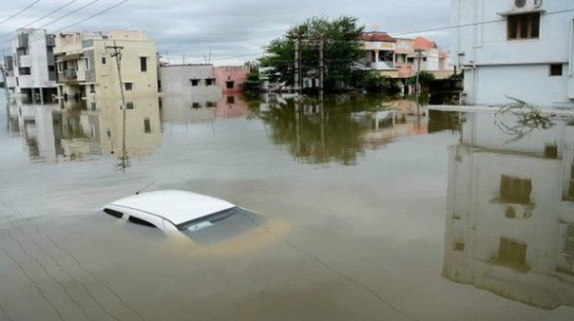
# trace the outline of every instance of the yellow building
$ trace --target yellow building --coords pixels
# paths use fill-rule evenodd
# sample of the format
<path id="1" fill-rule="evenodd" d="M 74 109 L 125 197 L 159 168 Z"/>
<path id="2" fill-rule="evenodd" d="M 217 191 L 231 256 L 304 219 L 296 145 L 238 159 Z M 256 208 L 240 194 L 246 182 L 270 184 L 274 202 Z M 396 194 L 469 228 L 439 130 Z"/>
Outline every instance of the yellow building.
<path id="1" fill-rule="evenodd" d="M 114 47 L 115 45 L 121 53 L 121 76 L 128 106 L 131 98 L 142 97 L 158 94 L 156 45 L 154 41 L 148 39 L 146 33 L 141 31 L 111 31 L 106 35 L 99 33 L 63 33 L 56 35 L 56 46 L 54 52 L 57 68 L 58 97 L 67 100 L 71 99 L 75 100 L 86 99 L 89 105 L 101 99 L 120 97 L 120 85 Z"/>

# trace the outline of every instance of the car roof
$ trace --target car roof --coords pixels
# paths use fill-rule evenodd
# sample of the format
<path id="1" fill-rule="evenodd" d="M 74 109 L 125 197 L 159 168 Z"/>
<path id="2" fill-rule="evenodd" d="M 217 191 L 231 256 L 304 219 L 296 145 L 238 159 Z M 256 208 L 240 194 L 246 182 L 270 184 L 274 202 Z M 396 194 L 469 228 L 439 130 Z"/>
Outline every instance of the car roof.
<path id="1" fill-rule="evenodd" d="M 143 193 L 116 200 L 108 205 L 111 206 L 118 206 L 150 214 L 161 217 L 171 222 L 172 224 L 177 225 L 217 213 L 237 206 L 226 201 L 211 197 L 187 191 L 169 190 L 156 191 Z"/>

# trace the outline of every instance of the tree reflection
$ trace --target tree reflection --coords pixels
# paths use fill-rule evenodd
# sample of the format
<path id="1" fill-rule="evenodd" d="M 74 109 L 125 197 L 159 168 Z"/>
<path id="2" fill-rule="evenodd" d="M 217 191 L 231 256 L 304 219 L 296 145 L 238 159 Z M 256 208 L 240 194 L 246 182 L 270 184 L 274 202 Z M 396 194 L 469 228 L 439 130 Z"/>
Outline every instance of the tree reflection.
<path id="1" fill-rule="evenodd" d="M 271 103 L 266 111 L 262 111 L 258 114 L 271 129 L 270 137 L 274 144 L 285 146 L 295 159 L 301 162 L 312 164 L 336 163 L 346 166 L 355 165 L 358 157 L 364 153 L 364 140 L 362 135 L 371 129 L 371 121 L 353 114 L 357 112 L 375 112 L 389 107 L 379 98 L 365 98 L 341 96 L 323 103 L 314 101 L 298 102 L 291 100 L 281 105 Z"/>

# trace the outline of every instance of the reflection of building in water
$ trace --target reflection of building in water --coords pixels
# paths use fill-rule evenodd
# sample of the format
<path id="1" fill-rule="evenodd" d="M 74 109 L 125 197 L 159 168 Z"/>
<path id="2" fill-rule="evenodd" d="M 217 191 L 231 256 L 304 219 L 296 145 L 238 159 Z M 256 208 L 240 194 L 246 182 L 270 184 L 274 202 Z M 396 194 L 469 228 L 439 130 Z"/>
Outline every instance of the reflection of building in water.
<path id="1" fill-rule="evenodd" d="M 127 156 L 132 157 L 138 157 L 151 155 L 161 142 L 161 125 L 159 111 L 159 101 L 157 97 L 142 97 L 138 98 L 131 98 L 127 105 L 126 116 L 126 142 Z M 101 151 L 105 154 L 120 154 L 122 146 L 123 138 L 122 132 L 123 128 L 123 112 L 120 107 L 121 105 L 121 100 L 117 99 L 111 100 L 99 100 L 96 109 L 99 120 L 98 128 L 101 144 Z"/>
<path id="2" fill-rule="evenodd" d="M 574 135 L 574 126 L 566 120 L 555 120 L 556 126 L 548 130 L 534 130 L 520 140 L 513 142 L 495 124 L 511 126 L 516 119 L 513 115 L 497 116 L 493 113 L 467 114 L 460 144 L 451 149 L 449 168 L 448 196 L 443 275 L 454 282 L 469 284 L 507 298 L 540 308 L 553 309 L 561 305 L 574 306 L 574 214 L 572 170 Z"/>
<path id="3" fill-rule="evenodd" d="M 221 119 L 224 118 L 246 118 L 250 116 L 251 112 L 247 104 L 242 95 L 238 94 L 227 94 L 217 103 L 216 112 L 217 118 Z"/>
<path id="4" fill-rule="evenodd" d="M 45 105 L 23 104 L 19 101 L 10 107 L 11 115 L 18 117 L 18 127 L 23 139 L 24 144 L 32 159 L 44 161 L 56 161 L 60 159 L 67 159 L 74 160 L 96 155 L 120 153 L 122 144 L 122 129 L 123 124 L 120 100 L 99 101 L 96 109 L 88 108 L 81 104 L 68 104 L 62 109 L 55 105 Z M 157 98 L 141 98 L 132 100 L 131 109 L 127 110 L 126 119 L 126 144 L 128 156 L 143 156 L 151 153 L 160 144 L 161 132 L 159 117 L 159 108 Z"/>
<path id="5" fill-rule="evenodd" d="M 176 123 L 188 123 L 209 122 L 213 121 L 217 118 L 221 119 L 226 118 L 244 118 L 250 116 L 251 113 L 246 102 L 242 96 L 238 94 L 230 94 L 222 97 L 221 92 L 191 95 L 165 96 L 161 98 L 162 107 L 161 110 L 162 121 Z"/>
<path id="6" fill-rule="evenodd" d="M 368 114 L 366 120 L 370 122 L 371 130 L 364 134 L 365 147 L 373 150 L 378 149 L 391 142 L 396 138 L 406 136 L 423 135 L 428 133 L 429 117 L 421 111 L 419 116 L 416 112 L 415 102 L 409 100 L 399 100 L 394 102 L 389 106 L 393 109 Z"/>

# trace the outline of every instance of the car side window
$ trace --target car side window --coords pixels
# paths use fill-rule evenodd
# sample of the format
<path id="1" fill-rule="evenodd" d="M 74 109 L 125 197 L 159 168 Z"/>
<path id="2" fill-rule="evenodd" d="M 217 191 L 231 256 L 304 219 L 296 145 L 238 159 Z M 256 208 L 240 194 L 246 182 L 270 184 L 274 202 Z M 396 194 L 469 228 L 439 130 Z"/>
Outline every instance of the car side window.
<path id="1" fill-rule="evenodd" d="M 107 214 L 114 217 L 118 218 L 122 218 L 124 214 L 123 213 L 112 209 L 106 208 L 105 207 L 104 212 Z"/>
<path id="2" fill-rule="evenodd" d="M 150 227 L 157 228 L 157 226 L 147 221 L 140 218 L 134 217 L 135 216 L 130 216 L 128 219 L 130 222 L 136 224 Z"/>

